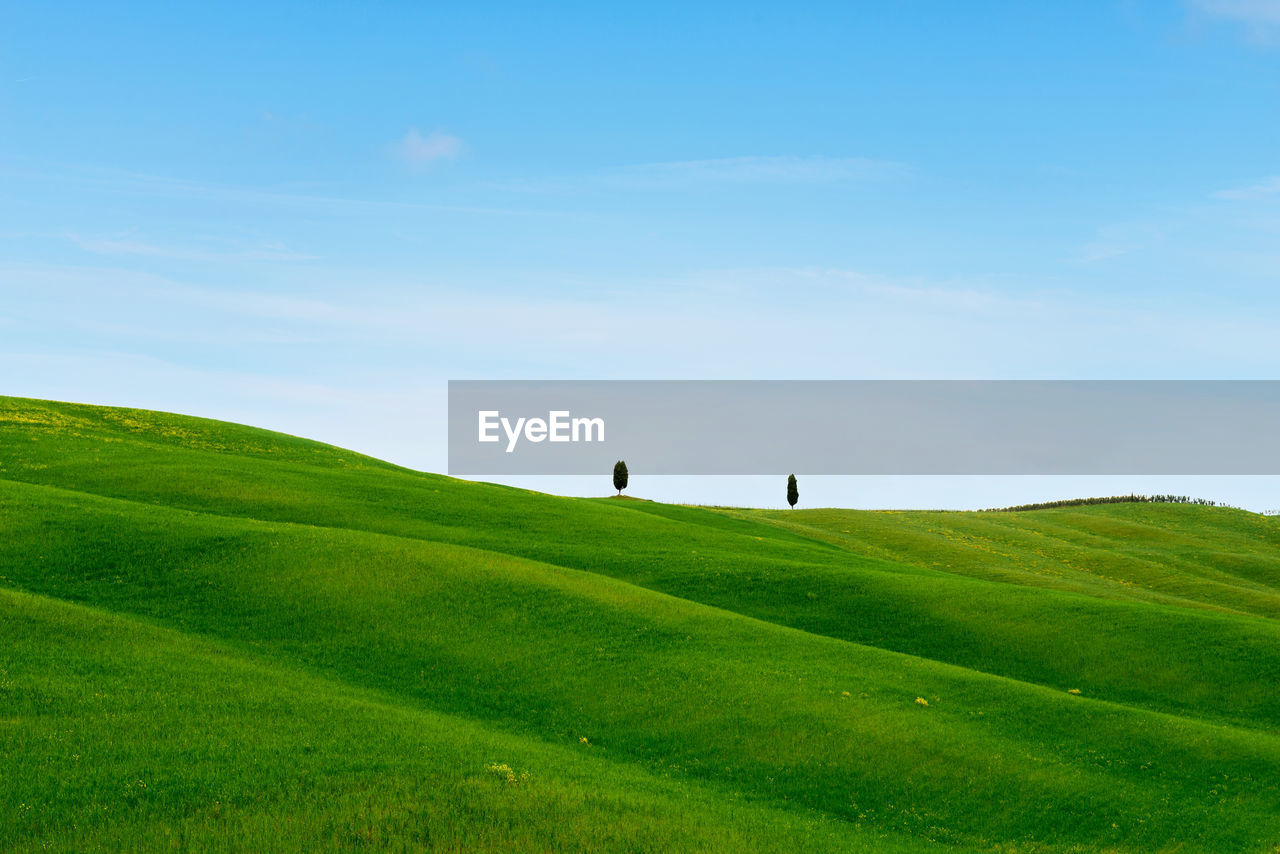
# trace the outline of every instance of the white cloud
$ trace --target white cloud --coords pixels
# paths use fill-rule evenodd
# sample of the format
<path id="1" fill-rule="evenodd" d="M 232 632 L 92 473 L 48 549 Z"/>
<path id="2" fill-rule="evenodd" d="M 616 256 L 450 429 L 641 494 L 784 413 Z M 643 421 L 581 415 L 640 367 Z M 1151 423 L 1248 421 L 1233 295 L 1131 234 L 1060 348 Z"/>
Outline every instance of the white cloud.
<path id="1" fill-rule="evenodd" d="M 463 146 L 462 140 L 454 136 L 439 132 L 432 132 L 424 136 L 415 128 L 411 128 L 395 146 L 395 151 L 399 158 L 411 165 L 420 166 L 439 160 L 455 158 L 461 151 Z"/>
<path id="2" fill-rule="evenodd" d="M 1243 187 L 1219 191 L 1213 194 L 1215 198 L 1227 200 L 1248 200 L 1262 198 L 1280 193 L 1280 176 L 1271 176 L 1255 184 Z"/>

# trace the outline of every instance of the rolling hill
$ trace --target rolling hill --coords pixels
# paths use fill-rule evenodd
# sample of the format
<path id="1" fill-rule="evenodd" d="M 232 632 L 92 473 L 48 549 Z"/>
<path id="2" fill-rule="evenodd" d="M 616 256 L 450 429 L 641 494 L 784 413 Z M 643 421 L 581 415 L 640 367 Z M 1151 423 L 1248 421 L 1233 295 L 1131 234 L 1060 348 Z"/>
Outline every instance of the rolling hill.
<path id="1" fill-rule="evenodd" d="M 1280 846 L 1280 526 L 1275 519 L 1217 507 L 1128 503 L 1007 513 L 764 511 L 563 498 L 411 471 L 341 449 L 249 427 L 153 412 L 0 397 L 0 846 L 14 850 L 212 849 L 745 851 L 1276 852 Z"/>

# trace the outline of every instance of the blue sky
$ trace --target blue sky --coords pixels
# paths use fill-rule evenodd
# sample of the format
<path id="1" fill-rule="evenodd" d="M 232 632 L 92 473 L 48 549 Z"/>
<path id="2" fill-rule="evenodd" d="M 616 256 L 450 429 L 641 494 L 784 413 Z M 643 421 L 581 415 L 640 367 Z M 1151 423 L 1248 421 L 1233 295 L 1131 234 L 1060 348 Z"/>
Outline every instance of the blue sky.
<path id="1" fill-rule="evenodd" d="M 553 4 L 0 4 L 0 376 L 4 393 L 160 408 L 254 423 L 335 442 L 426 470 L 444 468 L 444 381 L 455 378 L 1280 378 L 1280 0 L 1091 3 Z M 965 506 L 1131 488 L 1205 492 L 1262 510 L 1280 505 L 1277 480 L 813 480 L 808 494 L 821 503 Z M 771 481 L 636 479 L 653 497 L 776 505 Z M 530 484 L 563 491 L 600 492 L 591 482 L 545 480 Z"/>

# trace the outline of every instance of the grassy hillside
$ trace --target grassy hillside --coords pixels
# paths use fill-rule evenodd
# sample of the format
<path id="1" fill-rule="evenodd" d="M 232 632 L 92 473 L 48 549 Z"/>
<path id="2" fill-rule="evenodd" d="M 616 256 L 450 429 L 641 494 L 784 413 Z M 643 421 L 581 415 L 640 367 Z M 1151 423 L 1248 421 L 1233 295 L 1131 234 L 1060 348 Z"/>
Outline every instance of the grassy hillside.
<path id="1" fill-rule="evenodd" d="M 0 807 L 0 840 L 16 849 L 241 848 L 264 835 L 282 850 L 341 848 L 717 850 L 1276 851 L 1280 841 L 1280 525 L 1229 509 L 1174 505 L 1113 505 L 1001 514 L 711 510 L 638 502 L 568 499 L 412 472 L 335 448 L 245 427 L 157 413 L 0 398 Z"/>

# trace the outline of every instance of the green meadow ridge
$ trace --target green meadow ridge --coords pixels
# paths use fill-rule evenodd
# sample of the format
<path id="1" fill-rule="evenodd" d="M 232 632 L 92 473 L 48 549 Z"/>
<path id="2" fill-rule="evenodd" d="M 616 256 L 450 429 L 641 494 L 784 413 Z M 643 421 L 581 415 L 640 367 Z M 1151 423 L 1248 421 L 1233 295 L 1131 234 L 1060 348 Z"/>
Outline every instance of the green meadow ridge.
<path id="1" fill-rule="evenodd" d="M 1280 852 L 1280 520 L 1232 509 L 1189 504 L 1121 503 L 1002 513 L 711 510 L 646 502 L 563 498 L 411 471 L 316 442 L 231 424 L 153 412 L 0 397 L 0 848 L 7 850 L 445 850 L 1169 852 Z"/>

